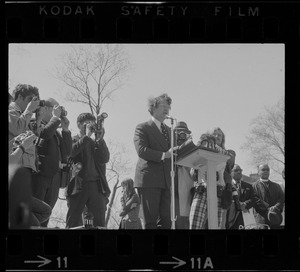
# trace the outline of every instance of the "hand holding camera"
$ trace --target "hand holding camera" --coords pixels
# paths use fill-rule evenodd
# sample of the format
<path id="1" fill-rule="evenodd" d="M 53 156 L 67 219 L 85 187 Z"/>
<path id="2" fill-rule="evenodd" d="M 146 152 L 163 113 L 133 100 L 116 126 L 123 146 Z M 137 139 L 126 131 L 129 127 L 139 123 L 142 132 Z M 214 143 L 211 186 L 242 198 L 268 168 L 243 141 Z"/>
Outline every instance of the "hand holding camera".
<path id="1" fill-rule="evenodd" d="M 70 123 L 68 119 L 66 118 L 68 117 L 63 116 L 65 117 L 61 117 L 61 124 L 62 130 L 66 131 L 70 130 L 68 128 Z"/>
<path id="2" fill-rule="evenodd" d="M 30 111 L 31 112 L 35 112 L 40 106 L 40 102 L 41 102 L 38 97 L 33 97 L 33 98 L 28 104 L 26 110 Z"/>
<path id="3" fill-rule="evenodd" d="M 98 142 L 102 140 L 103 138 L 105 133 L 105 129 L 103 127 L 99 132 L 98 129 L 95 133 L 95 140 Z"/>
<path id="4" fill-rule="evenodd" d="M 60 118 L 61 114 L 61 107 L 59 105 L 55 105 L 53 108 L 52 113 L 52 115 L 58 118 Z"/>
<path id="5" fill-rule="evenodd" d="M 64 107 L 59 105 L 55 105 L 53 108 L 52 115 L 57 117 L 59 118 L 63 118 L 67 116 L 67 112 Z"/>

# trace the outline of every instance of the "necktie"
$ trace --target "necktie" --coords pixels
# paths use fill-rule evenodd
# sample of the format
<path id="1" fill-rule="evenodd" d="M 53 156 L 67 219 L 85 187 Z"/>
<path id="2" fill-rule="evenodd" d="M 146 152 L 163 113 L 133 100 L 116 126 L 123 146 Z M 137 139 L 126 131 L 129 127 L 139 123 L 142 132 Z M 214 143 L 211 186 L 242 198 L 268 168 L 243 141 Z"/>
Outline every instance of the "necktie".
<path id="1" fill-rule="evenodd" d="M 237 186 L 239 197 L 241 194 L 241 182 L 237 182 Z"/>
<path id="2" fill-rule="evenodd" d="M 263 200 L 264 200 L 268 203 L 269 203 L 271 195 L 270 197 L 269 183 L 270 184 L 269 180 L 265 181 L 261 181 L 263 185 L 264 191 L 265 191 L 264 194 Z"/>
<path id="3" fill-rule="evenodd" d="M 164 124 L 162 122 L 161 125 L 161 131 L 164 137 L 168 144 L 169 144 L 169 139 L 167 131 Z"/>

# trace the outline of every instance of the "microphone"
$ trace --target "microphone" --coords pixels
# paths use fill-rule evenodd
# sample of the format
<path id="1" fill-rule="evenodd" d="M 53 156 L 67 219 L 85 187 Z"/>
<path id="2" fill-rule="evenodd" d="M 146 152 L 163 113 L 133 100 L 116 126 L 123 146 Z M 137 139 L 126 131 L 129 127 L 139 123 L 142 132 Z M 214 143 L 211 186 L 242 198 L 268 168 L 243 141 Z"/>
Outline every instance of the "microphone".
<path id="1" fill-rule="evenodd" d="M 172 117 L 168 115 L 167 114 L 166 119 L 176 120 L 176 118 Z"/>

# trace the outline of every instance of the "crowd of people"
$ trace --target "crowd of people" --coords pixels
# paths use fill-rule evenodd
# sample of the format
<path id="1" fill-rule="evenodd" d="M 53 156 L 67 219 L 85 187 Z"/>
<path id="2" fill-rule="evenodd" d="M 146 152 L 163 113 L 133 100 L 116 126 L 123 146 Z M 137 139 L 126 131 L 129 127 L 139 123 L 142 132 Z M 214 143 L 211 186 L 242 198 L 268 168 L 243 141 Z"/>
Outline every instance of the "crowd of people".
<path id="1" fill-rule="evenodd" d="M 71 135 L 66 110 L 53 98 L 40 100 L 38 88 L 25 84 L 18 84 L 9 99 L 9 228 L 47 228 L 52 211 L 57 201 L 60 189 L 64 187 L 67 202 L 66 229 L 75 229 L 89 227 L 106 228 L 105 216 L 111 192 L 106 179 L 106 164 L 109 160 L 110 153 L 104 139 L 105 131 L 103 126 L 98 126 L 96 117 L 89 113 L 81 113 L 77 118 L 78 135 Z M 185 121 L 177 122 L 172 136 L 171 128 L 163 122 L 169 117 L 172 100 L 167 94 L 148 98 L 148 110 L 151 116 L 149 120 L 136 126 L 133 139 L 138 158 L 134 178 L 127 178 L 122 181 L 122 196 L 120 200 L 120 229 L 171 229 L 173 219 L 177 229 L 208 229 L 208 215 L 207 168 L 195 169 L 170 163 L 175 160 L 179 149 L 188 142 L 192 142 L 192 134 Z M 249 222 L 249 214 L 253 215 L 254 224 L 262 228 L 280 228 L 284 206 L 284 192 L 278 184 L 269 180 L 270 168 L 265 162 L 258 167 L 259 180 L 251 184 L 243 181 L 242 168 L 235 163 L 236 153 L 232 150 L 225 148 L 225 134 L 219 127 L 207 133 L 214 138 L 216 148 L 219 152 L 226 153 L 229 157 L 224 167 L 216 172 L 217 193 L 215 197 L 217 204 L 218 229 L 246 229 Z M 172 207 L 172 169 L 174 169 L 174 206 Z M 175 209 L 175 218 L 171 218 L 171 210 Z M 200 137 L 197 147 L 201 143 Z"/>
<path id="2" fill-rule="evenodd" d="M 185 121 L 181 121 L 176 124 L 174 137 L 171 137 L 171 129 L 164 122 L 169 116 L 172 100 L 166 93 L 156 97 L 151 97 L 148 101 L 148 110 L 151 116 L 150 120 L 136 126 L 134 137 L 134 143 L 138 156 L 134 181 L 134 186 L 137 190 L 141 205 L 141 215 L 144 229 L 170 229 L 172 225 L 172 220 L 175 220 L 175 229 L 208 229 L 208 211 L 207 202 L 208 198 L 207 185 L 207 166 L 200 169 L 195 169 L 175 164 L 174 190 L 175 194 L 175 218 L 171 218 L 172 207 L 171 202 L 171 155 L 176 156 L 182 145 L 188 146 L 187 142 L 192 142 L 192 135 Z M 284 194 L 279 184 L 269 180 L 270 170 L 269 166 L 264 163 L 258 166 L 259 179 L 252 184 L 248 184 L 242 180 L 242 169 L 235 163 L 236 153 L 232 150 L 225 148 L 225 133 L 218 127 L 202 135 L 208 135 L 214 139 L 215 149 L 229 157 L 224 167 L 216 172 L 217 191 L 216 195 L 217 205 L 218 229 L 246 229 L 250 224 L 254 228 L 268 228 L 272 229 L 281 228 L 284 199 Z M 253 215 L 252 224 L 249 218 L 249 214 Z M 197 145 L 201 144 L 201 136 Z M 175 140 L 171 145 L 171 138 Z"/>
<path id="3" fill-rule="evenodd" d="M 76 172 L 76 167 L 70 171 L 75 173 L 67 184 L 65 190 L 68 207 L 66 219 L 66 228 L 71 228 L 84 226 L 85 213 L 87 212 L 93 215 L 93 225 L 104 228 L 106 207 L 110 193 L 106 178 L 106 169 L 105 165 L 109 160 L 110 154 L 104 139 L 104 128 L 98 130 L 96 126 L 96 119 L 91 113 L 82 113 L 77 117 L 78 134 L 72 137 L 69 128 L 70 123 L 67 117 L 67 112 L 55 99 L 51 98 L 40 100 L 38 88 L 25 84 L 18 84 L 9 98 L 9 201 L 9 228 L 47 228 L 51 214 L 59 195 L 59 189 L 63 187 L 63 179 L 70 157 L 76 166 L 81 163 L 81 170 Z M 22 191 L 16 189 L 21 182 L 29 186 L 21 186 Z M 23 199 L 23 193 L 27 198 Z"/>

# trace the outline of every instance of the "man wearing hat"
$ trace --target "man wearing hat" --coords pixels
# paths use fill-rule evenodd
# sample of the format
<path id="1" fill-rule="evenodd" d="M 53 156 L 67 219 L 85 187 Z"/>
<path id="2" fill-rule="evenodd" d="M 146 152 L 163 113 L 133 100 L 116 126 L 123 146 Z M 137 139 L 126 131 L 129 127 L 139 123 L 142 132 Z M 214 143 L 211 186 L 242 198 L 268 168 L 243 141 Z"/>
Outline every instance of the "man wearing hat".
<path id="1" fill-rule="evenodd" d="M 175 213 L 177 218 L 176 223 L 176 229 L 189 229 L 189 218 L 191 198 L 191 190 L 194 185 L 194 183 L 190 174 L 190 168 L 182 166 L 176 165 L 175 177 L 174 182 L 175 180 Z M 191 147 L 195 146 L 192 141 L 191 131 L 188 128 L 186 123 L 182 121 L 176 123 L 175 131 L 175 137 L 177 146 L 182 147 L 182 149 Z"/>
<path id="2" fill-rule="evenodd" d="M 232 170 L 231 174 L 233 179 L 232 180 L 233 186 L 235 190 L 233 190 L 233 197 L 234 201 L 233 201 L 227 214 L 226 227 L 228 229 L 238 229 L 241 225 L 245 228 L 245 223 L 243 217 L 243 213 L 249 213 L 249 209 L 253 207 L 254 202 L 253 201 L 253 197 L 254 193 L 253 190 L 252 185 L 242 180 L 243 176 L 241 167 L 237 164 L 235 164 Z"/>
<path id="3" fill-rule="evenodd" d="M 254 194 L 254 207 L 255 209 L 254 214 L 256 223 L 264 224 L 268 224 L 271 229 L 279 229 L 282 221 L 282 215 L 284 200 L 284 194 L 282 189 L 279 184 L 276 183 L 269 180 L 270 170 L 269 166 L 266 164 L 261 164 L 258 168 L 258 174 L 260 179 L 253 184 Z"/>

